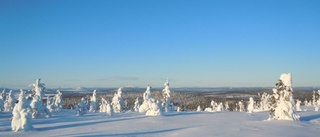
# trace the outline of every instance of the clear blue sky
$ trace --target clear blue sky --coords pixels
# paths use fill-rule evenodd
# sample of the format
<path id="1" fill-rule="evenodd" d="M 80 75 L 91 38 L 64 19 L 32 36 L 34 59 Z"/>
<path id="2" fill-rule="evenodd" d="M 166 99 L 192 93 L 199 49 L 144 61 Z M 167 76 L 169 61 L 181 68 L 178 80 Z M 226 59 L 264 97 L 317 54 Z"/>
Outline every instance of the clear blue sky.
<path id="1" fill-rule="evenodd" d="M 229 86 L 238 87 L 273 86 L 279 77 L 281 73 L 292 72 L 294 86 L 320 86 L 320 0 L 228 0 L 164 0 L 160 1 L 150 0 L 98 0 L 94 1 L 80 0 L 31 1 L 1 0 L 0 8 L 0 87 L 6 87 L 25 88 L 39 77 L 49 87 L 112 87 L 133 86 L 144 87 L 149 84 L 155 87 L 162 87 L 167 77 L 171 80 L 171 87 L 214 87 Z"/>

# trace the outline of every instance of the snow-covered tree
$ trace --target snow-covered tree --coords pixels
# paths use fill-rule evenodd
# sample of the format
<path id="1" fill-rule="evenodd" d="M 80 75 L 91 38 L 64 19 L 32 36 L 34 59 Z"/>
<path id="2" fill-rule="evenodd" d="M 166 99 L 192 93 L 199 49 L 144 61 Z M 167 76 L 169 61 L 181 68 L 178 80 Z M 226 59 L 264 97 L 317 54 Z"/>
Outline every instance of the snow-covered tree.
<path id="1" fill-rule="evenodd" d="M 134 107 L 133 108 L 134 112 L 139 112 L 140 105 L 139 104 L 139 97 L 137 97 L 134 103 Z"/>
<path id="2" fill-rule="evenodd" d="M 270 95 L 268 93 L 264 92 L 260 97 L 260 95 L 259 93 L 260 99 L 260 110 L 263 111 L 268 111 L 269 109 L 269 102 L 268 104 Z"/>
<path id="3" fill-rule="evenodd" d="M 316 93 L 317 92 L 313 91 L 312 100 L 312 105 L 316 107 L 317 103 L 316 97 Z"/>
<path id="4" fill-rule="evenodd" d="M 164 100 L 163 98 L 164 103 L 163 101 L 165 112 L 167 112 L 171 110 L 171 106 L 169 105 L 171 105 L 170 100 L 170 91 L 171 93 L 169 86 L 169 80 L 167 79 L 164 85 L 165 87 L 162 92 L 163 92 L 163 94 Z"/>
<path id="5" fill-rule="evenodd" d="M 87 113 L 86 101 L 83 97 L 78 105 L 76 105 L 76 115 L 81 116 Z"/>
<path id="6" fill-rule="evenodd" d="M 254 107 L 254 101 L 252 97 L 250 97 L 249 100 L 248 106 L 247 107 L 248 113 L 253 113 Z"/>
<path id="7" fill-rule="evenodd" d="M 200 105 L 198 105 L 197 110 L 198 112 L 202 111 L 202 109 Z"/>
<path id="8" fill-rule="evenodd" d="M 272 106 L 270 110 L 269 120 L 299 120 L 300 116 L 296 115 L 294 111 L 294 102 L 292 94 L 292 77 L 291 73 L 287 73 L 289 74 L 282 74 L 280 77 L 279 82 L 278 82 L 273 90 L 273 93 L 271 101 Z"/>
<path id="9" fill-rule="evenodd" d="M 5 101 L 7 98 L 6 93 L 4 88 L 3 90 L 0 97 L 1 100 Z"/>
<path id="10" fill-rule="evenodd" d="M 142 113 L 146 112 L 148 111 L 150 107 L 149 104 L 151 104 L 150 101 L 151 103 L 150 99 L 152 98 L 151 93 L 151 87 L 148 85 L 144 94 L 143 93 L 143 98 L 144 100 L 140 107 L 139 108 L 139 112 Z"/>
<path id="11" fill-rule="evenodd" d="M 54 111 L 55 109 L 54 102 L 54 98 L 50 97 L 47 97 L 47 106 L 46 104 L 47 109 L 51 112 L 50 113 Z"/>
<path id="12" fill-rule="evenodd" d="M 216 111 L 221 112 L 219 111 L 224 111 L 223 103 L 221 102 L 220 102 L 216 109 Z"/>
<path id="13" fill-rule="evenodd" d="M 22 130 L 27 131 L 33 129 L 33 127 L 31 121 L 32 120 L 31 116 L 30 107 L 28 103 L 26 102 L 25 93 L 22 89 L 19 95 L 19 101 L 15 106 L 12 112 L 13 114 L 12 120 L 11 123 L 11 127 L 13 131 L 17 132 L 18 130 Z"/>
<path id="14" fill-rule="evenodd" d="M 105 99 L 103 98 L 101 99 L 100 112 L 106 113 L 110 116 L 114 115 L 113 114 L 113 110 L 110 103 Z"/>
<path id="15" fill-rule="evenodd" d="M 40 102 L 39 98 L 41 98 L 37 95 L 34 95 L 30 105 L 33 111 L 32 116 L 32 118 L 47 117 L 47 118 L 51 117 L 51 114 L 47 107 L 42 104 L 42 99 Z"/>
<path id="16" fill-rule="evenodd" d="M 228 111 L 230 110 L 229 103 L 227 102 L 229 101 L 225 102 L 225 110 Z"/>
<path id="17" fill-rule="evenodd" d="M 96 91 L 95 89 L 93 92 L 93 96 L 92 94 L 90 102 L 90 107 L 89 112 L 96 112 L 97 111 L 98 101 Z"/>
<path id="18" fill-rule="evenodd" d="M 181 111 L 181 108 L 179 107 L 178 106 L 176 111 L 179 112 Z"/>
<path id="19" fill-rule="evenodd" d="M 304 105 L 307 106 L 308 104 L 308 100 L 306 98 L 304 101 Z"/>
<path id="20" fill-rule="evenodd" d="M 203 111 L 210 112 L 216 112 L 219 106 L 218 105 L 213 99 L 210 104 L 211 107 L 204 108 L 206 109 Z M 219 109 L 221 110 L 220 107 Z M 223 106 L 222 105 L 222 107 L 223 107 Z"/>
<path id="21" fill-rule="evenodd" d="M 319 106 L 320 104 L 320 90 L 318 90 L 318 102 L 317 100 Z"/>
<path id="22" fill-rule="evenodd" d="M 106 112 L 107 108 L 107 103 L 108 103 L 106 99 L 102 98 L 101 101 L 100 108 L 99 112 Z"/>
<path id="23" fill-rule="evenodd" d="M 7 111 L 12 111 L 15 105 L 16 101 L 16 99 L 15 99 L 13 94 L 12 91 L 13 90 L 10 90 L 6 101 L 5 102 L 5 107 L 4 105 L 5 111 L 9 112 Z"/>
<path id="24" fill-rule="evenodd" d="M 122 88 L 119 88 L 116 93 L 115 93 L 113 98 L 112 101 L 112 105 L 114 113 L 120 113 L 122 110 L 122 108 L 124 104 L 124 102 L 121 96 L 122 94 Z"/>
<path id="25" fill-rule="evenodd" d="M 57 112 L 61 111 L 63 105 L 62 94 L 61 90 L 59 89 L 58 88 L 57 93 L 55 96 L 55 103 L 54 101 L 55 107 L 55 111 L 59 111 Z"/>
<path id="26" fill-rule="evenodd" d="M 50 112 L 47 108 L 47 107 L 42 104 L 45 88 L 45 84 L 40 82 L 41 79 L 40 78 L 35 81 L 37 82 L 28 86 L 32 86 L 33 88 L 32 90 L 34 94 L 32 98 L 31 104 L 30 105 L 33 111 L 32 118 L 45 117 L 51 117 L 51 113 Z"/>
<path id="27" fill-rule="evenodd" d="M 110 116 L 112 116 L 114 112 L 112 106 L 111 108 L 111 104 L 108 102 L 107 101 L 106 108 L 106 113 Z"/>
<path id="28" fill-rule="evenodd" d="M 0 96 L 0 112 L 5 110 L 4 105 L 5 105 L 6 97 L 6 93 L 4 88 Z"/>
<path id="29" fill-rule="evenodd" d="M 161 107 L 161 103 L 158 101 L 153 100 L 155 99 L 151 99 L 149 103 L 150 109 L 146 112 L 146 116 L 157 116 L 162 115 Z"/>
<path id="30" fill-rule="evenodd" d="M 239 108 L 239 112 L 244 112 L 245 110 L 245 109 L 244 105 L 242 101 L 240 101 L 238 102 Z"/>
<path id="31" fill-rule="evenodd" d="M 34 94 L 38 96 L 39 100 L 41 100 L 42 102 L 43 98 L 45 89 L 45 84 L 44 83 L 40 83 L 41 78 L 40 78 L 35 81 L 37 82 L 28 86 L 31 87 L 29 86 L 35 87 L 31 90 L 35 93 Z"/>
<path id="32" fill-rule="evenodd" d="M 296 105 L 296 111 L 302 111 L 300 105 L 301 107 L 301 102 L 298 98 L 297 100 L 296 103 L 295 107 Z"/>

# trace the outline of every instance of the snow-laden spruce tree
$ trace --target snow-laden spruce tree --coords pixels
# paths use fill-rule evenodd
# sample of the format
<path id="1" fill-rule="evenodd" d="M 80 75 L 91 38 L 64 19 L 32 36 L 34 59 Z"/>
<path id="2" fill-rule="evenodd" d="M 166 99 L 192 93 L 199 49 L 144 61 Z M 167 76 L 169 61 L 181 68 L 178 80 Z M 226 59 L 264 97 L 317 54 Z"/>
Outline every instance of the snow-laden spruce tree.
<path id="1" fill-rule="evenodd" d="M 159 101 L 155 101 L 152 97 L 148 103 L 150 103 L 149 105 L 150 107 L 148 111 L 146 112 L 146 116 L 157 116 L 162 115 L 161 107 L 161 103 Z"/>
<path id="2" fill-rule="evenodd" d="M 45 88 L 45 84 L 40 82 L 41 79 L 40 78 L 35 81 L 37 82 L 28 86 L 32 86 L 33 88 L 32 90 L 34 94 L 32 98 L 31 104 L 30 105 L 33 111 L 32 118 L 45 117 L 51 117 L 51 113 L 50 112 L 44 104 L 43 106 L 43 99 Z"/>
<path id="3" fill-rule="evenodd" d="M 93 95 L 91 96 L 90 103 L 90 107 L 89 112 L 96 112 L 97 111 L 98 101 L 96 91 L 95 89 L 93 92 Z"/>
<path id="4" fill-rule="evenodd" d="M 165 112 L 171 111 L 171 107 L 170 104 L 171 106 L 170 99 L 170 91 L 171 93 L 169 85 L 169 81 L 168 78 L 164 84 L 165 87 L 162 92 L 163 92 L 163 97 L 164 97 L 163 99 L 164 103 L 163 101 Z"/>
<path id="5" fill-rule="evenodd" d="M 110 116 L 114 115 L 113 114 L 113 110 L 110 103 L 105 99 L 103 97 L 101 100 L 100 108 L 100 112 L 106 113 Z"/>
<path id="6" fill-rule="evenodd" d="M 0 96 L 0 112 L 5 110 L 4 105 L 5 105 L 6 97 L 6 93 L 4 88 Z"/>
<path id="7" fill-rule="evenodd" d="M 315 111 L 319 111 L 320 103 L 320 90 L 318 90 L 318 100 L 316 101 L 314 107 L 315 105 Z"/>
<path id="8" fill-rule="evenodd" d="M 16 99 L 15 99 L 13 94 L 12 91 L 13 90 L 10 90 L 6 101 L 5 104 L 4 109 L 5 107 L 5 111 L 10 112 L 8 111 L 12 111 L 15 105 Z"/>
<path id="9" fill-rule="evenodd" d="M 226 101 L 225 104 L 225 109 L 226 111 L 230 111 L 230 109 L 228 101 Z"/>
<path id="10" fill-rule="evenodd" d="M 101 98 L 101 102 L 99 108 L 100 108 L 99 112 L 106 112 L 107 108 L 107 100 L 103 98 Z"/>
<path id="11" fill-rule="evenodd" d="M 34 94 L 33 99 L 30 104 L 31 107 L 33 111 L 32 116 L 32 118 L 46 117 L 47 118 L 51 117 L 51 114 L 48 108 L 42 104 L 42 99 L 40 102 L 39 98 L 41 98 L 37 95 L 35 95 Z"/>
<path id="12" fill-rule="evenodd" d="M 298 98 L 296 102 L 296 103 L 295 107 L 296 105 L 296 111 L 302 111 L 301 108 L 301 102 Z"/>
<path id="13" fill-rule="evenodd" d="M 210 104 L 211 107 L 204 108 L 206 109 L 203 111 L 210 112 L 215 112 L 217 109 L 218 105 L 213 99 Z"/>
<path id="14" fill-rule="evenodd" d="M 0 99 L 2 99 L 4 101 L 8 100 L 7 99 L 6 93 L 4 88 L 1 94 Z"/>
<path id="15" fill-rule="evenodd" d="M 44 83 L 40 83 L 41 78 L 40 78 L 36 80 L 36 83 L 29 85 L 29 87 L 32 86 L 33 87 L 32 92 L 33 90 L 34 95 L 37 95 L 40 101 L 41 100 L 42 102 L 43 98 L 45 89 L 45 84 Z"/>
<path id="16" fill-rule="evenodd" d="M 318 101 L 317 102 L 320 102 L 320 90 L 318 90 Z M 319 103 L 317 104 L 320 105 Z"/>
<path id="17" fill-rule="evenodd" d="M 115 93 L 113 98 L 112 101 L 112 106 L 114 113 L 120 113 L 122 110 L 122 108 L 124 104 L 124 102 L 121 96 L 122 94 L 122 88 L 119 88 L 116 93 Z"/>
<path id="18" fill-rule="evenodd" d="M 198 105 L 197 110 L 198 112 L 202 111 L 202 109 L 200 105 Z"/>
<path id="19" fill-rule="evenodd" d="M 144 100 L 142 104 L 140 105 L 139 110 L 140 113 L 143 113 L 148 111 L 150 107 L 149 104 L 151 104 L 151 103 L 150 99 L 152 98 L 151 93 L 151 87 L 148 85 L 144 94 L 143 93 L 143 98 Z"/>
<path id="20" fill-rule="evenodd" d="M 264 92 L 260 97 L 260 95 L 259 93 L 260 99 L 260 110 L 262 111 L 266 111 L 270 110 L 269 105 L 268 101 L 269 103 L 269 97 L 270 95 L 268 93 Z"/>
<path id="21" fill-rule="evenodd" d="M 135 112 L 139 112 L 140 105 L 139 102 L 139 97 L 137 97 L 134 103 L 133 111 Z"/>
<path id="22" fill-rule="evenodd" d="M 313 91 L 312 100 L 312 104 L 315 108 L 317 104 L 316 96 L 316 93 L 317 92 Z"/>
<path id="23" fill-rule="evenodd" d="M 86 101 L 83 97 L 78 105 L 76 105 L 76 115 L 81 116 L 87 113 L 88 109 L 87 111 L 86 102 Z"/>
<path id="24" fill-rule="evenodd" d="M 217 107 L 216 106 L 216 111 L 219 112 L 224 111 L 223 103 L 221 101 Z"/>
<path id="25" fill-rule="evenodd" d="M 238 102 L 239 108 L 239 112 L 244 112 L 245 110 L 245 109 L 244 105 L 242 101 L 240 101 Z"/>
<path id="26" fill-rule="evenodd" d="M 274 93 L 271 98 L 271 106 L 269 118 L 268 120 L 299 120 L 300 116 L 295 114 L 294 109 L 294 102 L 292 92 L 292 77 L 291 73 L 287 73 L 289 74 L 282 74 L 280 77 L 279 82 L 278 82 L 273 90 L 273 94 Z"/>
<path id="27" fill-rule="evenodd" d="M 254 101 L 252 97 L 250 97 L 249 100 L 247 108 L 248 112 L 249 113 L 253 113 L 254 107 Z"/>
<path id="28" fill-rule="evenodd" d="M 61 111 L 61 110 L 63 107 L 62 93 L 60 89 L 59 90 L 58 88 L 57 93 L 55 96 L 55 100 L 54 105 L 55 103 L 54 107 L 55 105 L 54 109 L 55 107 L 55 111 L 59 111 L 57 112 Z"/>
<path id="29" fill-rule="evenodd" d="M 27 131 L 33 129 L 33 127 L 31 123 L 32 118 L 31 117 L 30 107 L 28 103 L 26 102 L 25 93 L 22 89 L 19 95 L 19 101 L 15 106 L 12 112 L 13 114 L 13 116 L 11 122 L 11 126 L 12 130 L 16 132 L 16 131 L 21 130 Z"/>
<path id="30" fill-rule="evenodd" d="M 49 113 L 54 112 L 55 108 L 54 103 L 54 98 L 50 97 L 47 97 L 47 106 L 46 104 L 47 109 L 51 112 Z"/>

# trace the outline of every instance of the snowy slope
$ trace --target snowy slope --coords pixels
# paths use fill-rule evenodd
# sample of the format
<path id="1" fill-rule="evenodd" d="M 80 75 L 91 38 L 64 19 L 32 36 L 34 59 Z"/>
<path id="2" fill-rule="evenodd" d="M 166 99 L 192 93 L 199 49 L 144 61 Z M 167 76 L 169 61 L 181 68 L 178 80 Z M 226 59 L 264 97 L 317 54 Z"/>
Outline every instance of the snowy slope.
<path id="1" fill-rule="evenodd" d="M 309 111 L 297 112 L 301 117 L 301 121 L 263 121 L 268 118 L 268 112 L 262 112 L 249 114 L 244 112 L 222 112 L 218 113 L 200 112 L 171 112 L 167 113 L 163 116 L 149 117 L 139 113 L 129 112 L 120 114 L 116 114 L 112 117 L 110 117 L 106 114 L 102 113 L 90 113 L 84 116 L 74 116 L 74 110 L 64 110 L 61 112 L 54 114 L 52 118 L 33 119 L 34 130 L 26 132 L 22 131 L 15 132 L 11 131 L 10 122 L 7 120 L 11 117 L 11 113 L 7 112 L 0 113 L 0 136 L 6 137 L 15 136 L 30 136 L 34 137 L 41 136 L 122 136 L 203 136 L 237 136 L 241 137 L 245 136 L 264 137 L 281 137 L 285 136 L 292 137 L 299 137 L 303 136 L 314 137 L 319 136 L 320 130 L 320 112 L 311 111 L 312 108 L 308 108 Z"/>

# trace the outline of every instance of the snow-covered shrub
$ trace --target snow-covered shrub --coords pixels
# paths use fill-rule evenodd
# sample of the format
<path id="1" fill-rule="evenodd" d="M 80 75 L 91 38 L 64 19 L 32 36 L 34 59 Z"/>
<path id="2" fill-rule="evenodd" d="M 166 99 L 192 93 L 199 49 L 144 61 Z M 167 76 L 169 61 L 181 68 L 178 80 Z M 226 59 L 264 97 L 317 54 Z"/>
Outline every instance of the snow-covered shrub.
<path id="1" fill-rule="evenodd" d="M 96 93 L 96 89 L 95 91 L 94 89 L 93 94 L 91 97 L 90 103 L 90 107 L 89 112 L 96 112 L 97 111 L 98 101 Z"/>
<path id="2" fill-rule="evenodd" d="M 119 88 L 116 93 L 115 93 L 113 98 L 112 101 L 112 105 L 114 113 L 120 113 L 122 110 L 122 108 L 124 104 L 124 102 L 121 96 L 122 94 L 122 88 Z"/>
<path id="3" fill-rule="evenodd" d="M 250 97 L 249 100 L 248 106 L 247 107 L 248 113 L 253 113 L 254 107 L 254 101 L 252 97 Z"/>
<path id="4" fill-rule="evenodd" d="M 15 106 L 12 112 L 13 114 L 12 120 L 11 122 L 11 126 L 12 130 L 16 132 L 16 131 L 21 130 L 27 131 L 33 129 L 33 127 L 31 123 L 32 117 L 31 119 L 31 114 L 29 105 L 26 101 L 25 94 L 23 90 L 22 89 L 19 95 L 19 101 Z"/>
<path id="5" fill-rule="evenodd" d="M 280 77 L 279 82 L 278 82 L 273 90 L 273 94 L 274 93 L 271 98 L 271 106 L 269 118 L 268 120 L 299 120 L 300 116 L 296 115 L 294 112 L 294 102 L 292 94 L 292 78 L 291 73 L 287 73 L 289 74 L 282 74 Z"/>

